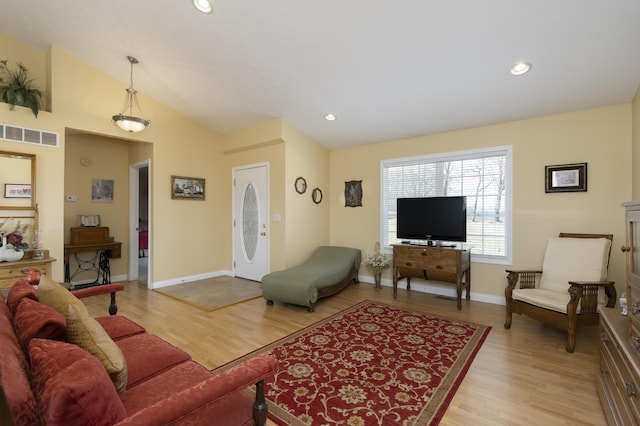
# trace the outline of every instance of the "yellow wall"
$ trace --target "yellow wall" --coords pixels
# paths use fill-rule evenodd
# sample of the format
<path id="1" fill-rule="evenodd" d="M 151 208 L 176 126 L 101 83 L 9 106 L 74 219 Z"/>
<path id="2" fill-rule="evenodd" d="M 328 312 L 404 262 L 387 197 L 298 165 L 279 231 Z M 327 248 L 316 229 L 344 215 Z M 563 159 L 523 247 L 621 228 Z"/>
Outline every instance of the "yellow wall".
<path id="1" fill-rule="evenodd" d="M 310 195 L 313 188 L 318 187 L 326 194 L 328 193 L 328 150 L 312 140 L 284 120 L 276 119 L 224 135 L 225 157 L 230 179 L 233 167 L 268 162 L 270 167 L 270 270 L 273 271 L 296 265 L 307 259 L 316 247 L 329 242 L 328 201 L 326 197 L 319 205 L 313 203 Z M 307 192 L 301 195 L 296 192 L 293 183 L 298 176 L 303 176 L 307 180 L 308 188 Z M 280 220 L 274 220 L 274 215 L 280 215 Z M 231 191 L 230 180 L 228 186 Z"/>
<path id="2" fill-rule="evenodd" d="M 129 214 L 128 210 L 129 198 L 129 186 L 128 182 L 129 172 L 129 142 L 102 137 L 97 135 L 79 134 L 73 134 L 66 136 L 65 174 L 65 196 L 72 195 L 77 196 L 77 202 L 65 202 L 64 217 L 64 229 L 68 230 L 72 227 L 80 226 L 79 215 L 86 214 L 95 214 L 100 216 L 101 221 L 100 226 L 109 227 L 110 235 L 116 241 L 123 242 L 121 258 L 112 260 L 110 264 L 112 276 L 128 274 L 127 265 L 128 254 Z M 109 203 L 96 202 L 92 201 L 92 179 L 105 179 L 114 181 L 114 201 Z M 77 276 L 74 280 L 88 279 L 95 278 L 95 274 L 85 273 Z M 90 160 L 91 164 L 84 165 L 80 163 L 82 158 Z M 74 259 L 71 263 L 71 271 L 75 270 L 76 263 Z M 65 243 L 69 242 L 70 235 L 68 231 L 65 236 Z M 85 254 L 82 259 L 89 257 Z"/>
<path id="3" fill-rule="evenodd" d="M 286 146 L 286 181 L 285 185 L 287 198 L 286 205 L 287 218 L 286 223 L 286 240 L 283 248 L 286 253 L 287 267 L 298 265 L 307 259 L 318 246 L 329 244 L 329 213 L 331 188 L 329 184 L 329 151 L 299 131 L 288 123 L 284 122 L 283 129 L 283 136 Z M 307 191 L 301 195 L 296 192 L 294 184 L 297 177 L 304 177 L 307 183 Z M 314 188 L 319 188 L 323 194 L 323 199 L 318 205 L 312 201 L 311 194 Z"/>
<path id="4" fill-rule="evenodd" d="M 281 222 L 271 221 L 271 270 L 277 270 L 300 262 L 317 246 L 326 243 L 356 247 L 369 252 L 380 238 L 380 161 L 386 159 L 512 144 L 514 157 L 514 212 L 513 267 L 539 267 L 546 237 L 561 231 L 614 233 L 614 247 L 620 246 L 624 237 L 622 202 L 640 196 L 640 178 L 632 165 L 640 164 L 640 96 L 636 95 L 633 103 L 364 146 L 329 152 L 283 120 L 277 119 L 221 136 L 140 93 L 140 104 L 153 123 L 140 134 L 126 134 L 114 126 L 109 119 L 121 106 L 126 84 L 112 78 L 54 47 L 48 52 L 37 52 L 19 43 L 0 37 L 5 58 L 19 59 L 50 83 L 46 89 L 53 94 L 51 112 L 42 111 L 36 120 L 28 109 L 18 107 L 12 112 L 0 105 L 0 122 L 60 133 L 61 143 L 59 149 L 0 141 L 0 149 L 37 154 L 37 198 L 44 243 L 58 261 L 53 266 L 55 279 L 62 279 L 62 245 L 68 237 L 68 229 L 76 212 L 64 202 L 66 180 L 70 190 L 82 172 L 65 164 L 65 155 L 74 156 L 76 137 L 66 137 L 77 131 L 102 137 L 109 144 L 126 139 L 125 161 L 117 160 L 119 169 L 146 158 L 152 161 L 151 173 L 153 280 L 163 282 L 232 268 L 231 237 L 231 177 L 232 167 L 268 161 L 270 165 L 270 216 L 281 214 Z M 588 193 L 544 194 L 544 165 L 585 162 L 589 164 Z M 505 265 L 473 263 L 473 291 L 499 301 L 503 298 Z M 170 175 L 206 178 L 206 200 L 201 202 L 170 199 Z M 363 207 L 344 207 L 344 181 L 363 180 Z M 624 281 L 624 257 L 616 249 L 612 252 L 610 278 L 616 280 L 620 292 Z M 293 184 L 298 175 L 307 179 L 307 194 L 296 194 Z M 310 191 L 318 186 L 325 196 L 318 206 L 311 201 Z M 118 220 L 117 239 L 128 231 Z"/>
<path id="5" fill-rule="evenodd" d="M 620 105 L 610 107 L 556 115 L 440 134 L 333 151 L 330 155 L 331 219 L 331 244 L 357 247 L 370 252 L 380 237 L 380 160 L 505 145 L 513 145 L 513 266 L 520 268 L 536 268 L 540 266 L 547 237 L 562 232 L 613 233 L 616 248 L 624 241 L 623 209 L 619 205 L 631 197 L 631 105 Z M 588 162 L 588 192 L 576 193 L 548 194 L 544 192 L 544 165 L 573 163 Z M 472 292 L 493 296 L 496 302 L 502 300 L 505 284 L 505 265 L 474 263 L 472 267 Z M 354 208 L 344 207 L 344 182 L 349 180 L 363 180 L 363 207 Z M 620 292 L 624 287 L 624 258 L 617 249 L 611 255 L 610 278 L 616 281 Z M 383 276 L 390 280 L 390 271 Z M 372 274 L 365 270 L 363 274 Z"/>
<path id="6" fill-rule="evenodd" d="M 640 200 L 640 88 L 639 86 L 632 103 L 632 144 L 633 148 L 632 163 L 632 180 L 633 200 Z"/>
<path id="7" fill-rule="evenodd" d="M 234 146 L 235 148 L 224 153 L 225 161 L 225 175 L 220 184 L 227 190 L 226 196 L 231 203 L 233 189 L 232 184 L 232 176 L 234 167 L 263 163 L 269 163 L 269 181 L 270 185 L 269 192 L 269 218 L 270 270 L 276 270 L 283 269 L 285 264 L 285 253 L 281 248 L 284 243 L 285 237 L 284 220 L 286 216 L 284 212 L 284 200 L 285 196 L 283 192 L 285 159 L 284 152 L 284 143 L 280 138 L 279 123 L 276 123 L 276 130 L 263 134 L 270 139 L 264 141 L 259 138 L 260 132 L 256 131 L 257 139 L 253 137 L 246 131 L 254 128 L 239 132 L 225 135 L 225 146 Z M 272 221 L 273 213 L 279 213 L 282 217 L 282 221 Z M 226 238 L 230 242 L 232 239 L 232 229 L 228 225 Z M 230 225 L 232 218 L 232 209 L 226 219 L 226 223 Z M 229 242 L 227 250 L 230 257 L 232 247 Z"/>
<path id="8" fill-rule="evenodd" d="M 153 275 L 154 281 L 166 281 L 231 268 L 231 262 L 228 221 L 231 210 L 227 187 L 216 185 L 226 177 L 219 135 L 140 93 L 139 101 L 152 122 L 149 128 L 138 134 L 127 134 L 113 125 L 109 118 L 121 108 L 126 85 L 87 65 L 54 46 L 48 53 L 32 51 L 28 46 L 12 41 L 4 45 L 6 58 L 50 58 L 49 69 L 51 74 L 52 112 L 41 112 L 36 120 L 28 109 L 17 107 L 14 112 L 0 106 L 0 122 L 59 133 L 61 142 L 59 148 L 41 147 L 4 141 L 0 141 L 0 150 L 33 153 L 37 155 L 37 199 L 40 209 L 40 225 L 46 247 L 58 261 L 53 264 L 54 279 L 62 280 L 62 249 L 69 232 L 65 223 L 64 185 L 66 141 L 67 129 L 112 138 L 153 143 L 153 168 L 151 181 L 152 201 L 152 227 Z M 206 178 L 206 201 L 171 200 L 170 181 L 171 175 L 189 176 Z M 41 61 L 32 64 L 23 59 L 29 68 L 40 67 Z M 71 173 L 69 181 L 76 177 Z"/>

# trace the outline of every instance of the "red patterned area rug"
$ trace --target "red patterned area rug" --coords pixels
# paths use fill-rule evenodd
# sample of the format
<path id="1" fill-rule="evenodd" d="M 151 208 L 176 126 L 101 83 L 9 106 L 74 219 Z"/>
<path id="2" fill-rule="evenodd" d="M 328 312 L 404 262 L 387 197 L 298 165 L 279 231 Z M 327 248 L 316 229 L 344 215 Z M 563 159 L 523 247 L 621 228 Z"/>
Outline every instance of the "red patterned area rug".
<path id="1" fill-rule="evenodd" d="M 278 425 L 437 425 L 440 421 L 472 362 L 490 330 L 489 326 L 450 320 L 421 312 L 414 312 L 371 301 L 365 301 L 221 367 L 217 371 L 228 368 L 258 353 L 270 353 L 280 361 L 280 371 L 264 385 L 269 405 L 269 418 Z"/>

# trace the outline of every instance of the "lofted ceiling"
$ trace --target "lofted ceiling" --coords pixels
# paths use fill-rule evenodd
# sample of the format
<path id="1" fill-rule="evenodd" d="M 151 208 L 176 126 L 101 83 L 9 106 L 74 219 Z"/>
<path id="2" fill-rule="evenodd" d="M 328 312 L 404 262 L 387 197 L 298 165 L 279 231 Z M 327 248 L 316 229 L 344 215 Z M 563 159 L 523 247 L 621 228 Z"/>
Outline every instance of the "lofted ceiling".
<path id="1" fill-rule="evenodd" d="M 129 54 L 141 61 L 134 69 L 134 83 L 137 90 L 175 108 L 221 134 L 274 118 L 283 118 L 321 144 L 331 149 L 410 137 L 632 101 L 640 81 L 640 0 L 587 1 L 583 0 L 448 0 L 348 0 L 214 0 L 214 12 L 208 16 L 197 12 L 190 0 L 153 1 L 149 0 L 52 0 L 2 1 L 0 32 L 44 52 L 52 44 L 123 82 L 123 92 L 129 81 Z M 515 78 L 509 68 L 519 60 L 533 63 L 531 72 Z M 322 117 L 331 112 L 339 118 L 331 123 Z M 112 106 L 116 114 L 121 104 Z"/>

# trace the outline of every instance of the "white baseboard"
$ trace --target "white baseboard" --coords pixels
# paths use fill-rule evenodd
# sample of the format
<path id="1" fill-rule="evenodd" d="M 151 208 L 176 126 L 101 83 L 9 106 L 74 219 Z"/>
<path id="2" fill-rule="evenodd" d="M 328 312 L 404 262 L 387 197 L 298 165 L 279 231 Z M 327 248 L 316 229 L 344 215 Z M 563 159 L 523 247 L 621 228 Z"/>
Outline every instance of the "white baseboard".
<path id="1" fill-rule="evenodd" d="M 156 281 L 149 287 L 155 289 L 164 287 L 196 281 L 211 278 L 222 276 L 233 276 L 233 272 L 226 270 L 221 270 L 207 273 L 188 276 L 173 279 L 162 281 Z"/>
<path id="2" fill-rule="evenodd" d="M 445 284 L 441 285 L 423 280 L 419 280 L 414 278 L 411 284 L 411 291 L 414 291 L 433 294 L 441 296 L 456 298 L 456 289 L 450 285 Z M 500 305 L 505 305 L 505 301 L 504 296 L 498 296 L 473 292 L 472 290 L 471 295 L 471 300 Z M 382 286 L 393 288 L 393 283 L 391 279 L 384 278 L 381 282 Z M 373 276 L 363 275 L 360 279 L 364 278 L 366 283 L 367 282 L 375 283 Z M 398 289 L 406 289 L 406 280 L 403 280 L 398 283 Z"/>
<path id="3" fill-rule="evenodd" d="M 162 281 L 155 281 L 150 288 L 154 289 L 206 279 L 222 276 L 234 276 L 233 271 L 227 270 L 220 270 L 207 273 L 188 276 Z M 441 285 L 422 280 L 412 279 L 411 291 L 423 292 L 442 296 L 456 298 L 456 293 L 455 288 L 450 285 L 446 284 Z M 471 300 L 499 305 L 505 305 L 504 296 L 498 296 L 475 292 L 471 291 Z M 384 278 L 381 282 L 383 286 L 392 288 L 393 284 L 391 279 Z M 373 276 L 364 275 L 359 278 L 371 283 L 375 282 Z M 127 279 L 126 275 L 120 276 L 112 277 L 112 282 L 123 281 Z M 402 289 L 406 289 L 406 279 L 398 283 L 398 288 Z"/>
<path id="4" fill-rule="evenodd" d="M 111 283 L 116 283 L 129 280 L 128 279 L 128 277 L 125 273 L 125 275 L 121 275 L 111 276 Z M 87 279 L 85 280 L 80 280 L 71 282 L 72 285 L 79 285 L 93 283 L 95 282 L 95 280 Z"/>

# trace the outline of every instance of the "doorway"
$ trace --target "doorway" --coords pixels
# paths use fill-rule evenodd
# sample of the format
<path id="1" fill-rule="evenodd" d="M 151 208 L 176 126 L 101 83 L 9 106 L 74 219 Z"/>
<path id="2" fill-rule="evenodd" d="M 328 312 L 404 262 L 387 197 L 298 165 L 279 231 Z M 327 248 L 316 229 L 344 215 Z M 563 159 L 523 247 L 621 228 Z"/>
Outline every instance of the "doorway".
<path id="1" fill-rule="evenodd" d="M 233 247 L 234 273 L 236 277 L 240 277 L 255 281 L 261 281 L 262 277 L 269 272 L 269 173 L 269 163 L 264 163 L 233 168 L 232 172 L 233 192 Z"/>
<path id="2" fill-rule="evenodd" d="M 131 249 L 129 252 L 129 281 L 137 280 L 147 285 L 148 288 L 152 288 L 152 281 L 150 276 L 151 266 L 151 254 L 150 250 L 151 244 L 151 237 L 150 232 L 151 228 L 150 207 L 150 160 L 146 160 L 130 165 L 129 193 L 130 193 L 129 211 L 130 235 L 129 241 Z"/>

